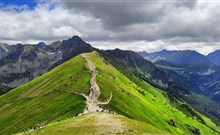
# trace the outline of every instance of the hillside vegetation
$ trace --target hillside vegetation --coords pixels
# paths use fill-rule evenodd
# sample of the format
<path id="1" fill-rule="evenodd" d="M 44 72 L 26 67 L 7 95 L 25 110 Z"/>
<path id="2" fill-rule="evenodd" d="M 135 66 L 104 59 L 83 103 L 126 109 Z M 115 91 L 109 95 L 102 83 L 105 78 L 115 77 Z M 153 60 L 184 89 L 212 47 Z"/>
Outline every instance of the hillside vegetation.
<path id="1" fill-rule="evenodd" d="M 82 95 L 89 95 L 90 91 L 90 82 L 93 74 L 89 69 L 87 61 L 80 55 L 79 55 L 28 83 L 19 87 L 0 97 L 0 134 L 9 134 L 21 132 L 28 128 L 50 124 L 44 128 L 37 130 L 37 132 L 29 132 L 30 134 L 41 133 L 43 134 L 48 132 L 53 133 L 65 134 L 69 131 L 75 134 L 84 134 L 93 132 L 98 133 L 95 131 L 97 119 L 100 122 L 99 131 L 105 131 L 108 126 L 101 126 L 107 124 L 105 120 L 114 121 L 119 121 L 123 124 L 127 123 L 128 130 L 123 128 L 124 132 L 132 129 L 138 133 L 145 132 L 143 133 L 172 134 L 219 134 L 219 128 L 207 118 L 197 113 L 192 109 L 191 111 L 198 115 L 186 115 L 190 111 L 187 110 L 183 113 L 170 103 L 170 99 L 167 94 L 153 87 L 132 75 L 130 79 L 120 72 L 103 58 L 96 52 L 84 54 L 96 67 L 95 72 L 97 69 L 96 77 L 96 81 L 100 90 L 100 94 L 98 100 L 102 103 L 111 100 L 106 104 L 99 105 L 100 107 L 114 112 L 119 115 L 114 115 L 99 113 L 85 115 L 72 119 L 68 119 L 72 116 L 76 116 L 80 113 L 83 112 L 88 104 L 86 96 Z M 106 116 L 106 119 L 101 120 L 101 116 Z M 185 102 L 176 100 L 177 103 Z M 92 127 L 91 131 L 86 127 Z M 134 125 L 135 121 L 138 125 Z M 126 117 L 119 116 L 121 115 Z"/>
<path id="2" fill-rule="evenodd" d="M 188 117 L 187 115 L 180 111 L 174 106 L 170 103 L 168 97 L 165 97 L 163 93 L 159 90 L 136 78 L 136 83 L 130 80 L 124 75 L 119 72 L 115 68 L 102 58 L 100 56 L 97 52 L 88 54 L 90 58 L 96 66 L 99 73 L 97 76 L 97 82 L 99 86 L 101 91 L 100 100 L 105 100 L 109 98 L 112 91 L 113 91 L 113 96 L 109 104 L 102 106 L 115 111 L 120 114 L 136 120 L 138 120 L 149 123 L 158 128 L 165 131 L 168 131 L 173 134 L 192 134 L 192 130 L 200 129 L 201 134 L 211 134 L 209 133 L 215 134 L 215 132 L 213 131 L 199 120 L 198 118 L 194 117 Z M 175 120 L 175 126 L 171 126 L 168 124 L 170 120 Z M 214 125 L 213 129 L 219 130 L 219 128 Z M 208 122 L 205 124 L 209 124 Z"/>
<path id="3" fill-rule="evenodd" d="M 49 125 L 46 127 L 39 130 L 27 133 L 29 135 L 35 135 L 35 134 L 39 135 L 43 135 L 49 133 L 54 135 L 65 134 L 94 134 L 94 133 L 99 134 L 151 134 L 169 134 L 165 132 L 163 132 L 152 126 L 146 123 L 137 121 L 118 115 L 114 115 L 106 113 L 89 113 L 89 114 L 77 117 L 77 118 L 70 119 L 59 122 Z"/>
<path id="4" fill-rule="evenodd" d="M 85 60 L 81 56 L 77 56 L 49 72 L 28 83 L 17 88 L 11 91 L 0 97 L 0 134 L 11 134 L 16 132 L 23 131 L 24 129 L 33 127 L 38 125 L 42 125 L 46 123 L 55 122 L 74 115 L 78 114 L 83 111 L 86 105 L 85 102 L 85 98 L 77 94 L 60 91 L 61 90 L 79 91 L 84 93 L 88 93 L 90 88 L 89 81 L 91 75 L 89 70 L 87 69 Z"/>

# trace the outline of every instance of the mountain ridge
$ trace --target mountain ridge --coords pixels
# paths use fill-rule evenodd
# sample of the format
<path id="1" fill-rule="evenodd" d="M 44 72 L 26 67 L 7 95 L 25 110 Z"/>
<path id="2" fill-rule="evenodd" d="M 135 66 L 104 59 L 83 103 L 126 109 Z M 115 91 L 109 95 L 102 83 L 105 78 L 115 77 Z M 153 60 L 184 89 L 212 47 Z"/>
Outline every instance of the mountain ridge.
<path id="1" fill-rule="evenodd" d="M 162 51 L 151 53 L 137 52 L 148 60 L 154 62 L 158 61 L 159 60 L 165 60 L 172 63 L 177 64 L 191 64 L 200 63 L 213 64 L 207 57 L 201 54 L 196 51 L 192 50 L 171 50 L 173 51 L 166 50 L 162 50 Z"/>
<path id="2" fill-rule="evenodd" d="M 86 107 L 86 99 L 78 94 L 71 93 L 59 90 L 68 90 L 74 92 L 83 93 L 87 95 L 91 89 L 90 80 L 92 77 L 92 72 L 88 69 L 87 62 L 81 55 L 77 55 L 77 56 L 39 77 L 1 96 L 0 97 L 1 109 L 0 126 L 3 130 L 0 131 L 1 134 L 11 133 L 15 133 L 32 127 L 36 128 L 41 125 L 62 121 L 73 116 L 78 116 Z M 182 133 L 193 134 L 195 131 L 202 134 L 209 133 L 218 134 L 218 128 L 214 126 L 212 122 L 202 115 L 201 117 L 206 124 L 203 123 L 200 118 L 189 113 L 187 115 L 171 104 L 167 98 L 165 93 L 136 78 L 136 82 L 134 82 L 128 78 L 107 62 L 101 54 L 96 52 L 94 53 L 87 53 L 86 55 L 96 67 L 96 70 L 99 72 L 95 78 L 100 89 L 100 95 L 97 100 L 104 101 L 110 97 L 112 92 L 113 95 L 109 103 L 105 105 L 99 105 L 105 110 L 113 111 L 120 115 L 126 116 L 131 119 L 147 123 L 160 130 L 173 134 L 184 134 Z M 185 103 L 176 99 L 176 102 L 180 103 L 180 105 L 184 105 Z M 137 85 L 137 82 L 142 85 Z M 40 102 L 40 105 L 36 104 Z M 198 113 L 191 110 L 192 111 L 197 114 Z M 14 126 L 15 123 L 18 126 Z M 9 110 L 10 114 L 7 113 Z"/>
<path id="3" fill-rule="evenodd" d="M 192 86 L 195 87 L 197 82 L 192 80 L 188 80 L 188 78 L 179 74 L 183 71 L 180 71 L 176 72 L 177 68 L 179 70 L 181 70 L 188 67 L 185 65 L 181 65 L 180 67 L 176 68 L 176 64 L 174 68 L 172 69 L 168 69 L 157 65 L 152 68 L 154 70 L 149 70 L 150 66 L 146 63 L 143 61 L 147 61 L 143 58 L 135 53 L 135 57 L 132 56 L 134 55 L 130 55 L 132 51 L 124 51 L 117 49 L 115 53 L 114 49 L 106 52 L 111 52 L 113 53 L 109 53 L 115 57 L 119 56 L 119 62 L 124 61 L 126 67 L 130 67 L 134 72 L 139 72 L 134 74 L 136 74 L 149 83 L 155 87 L 162 89 L 167 92 L 172 96 L 176 96 L 192 105 L 195 108 L 202 113 L 209 117 L 214 121 L 219 124 L 220 106 L 220 105 L 217 100 L 213 101 L 214 100 L 209 98 L 213 98 L 217 99 L 218 95 L 215 96 L 217 97 L 209 97 L 211 96 L 204 97 L 197 93 L 199 92 L 192 89 L 191 88 Z M 196 68 L 191 67 L 189 68 L 193 68 L 186 72 L 186 74 L 189 74 L 190 70 L 194 69 L 195 70 Z M 149 73 L 149 75 L 144 74 L 146 69 L 146 71 L 152 71 L 147 73 Z M 165 83 L 161 86 L 163 86 L 166 84 L 167 87 L 160 87 L 161 83 Z M 139 70 L 139 71 L 136 70 L 136 66 L 138 66 Z M 125 68 L 123 68 L 120 70 L 122 73 Z M 122 55 L 127 56 L 123 59 Z M 121 56 L 120 57 L 120 51 L 122 53 Z M 113 54 L 118 53 L 119 53 L 119 54 L 115 55 Z M 136 64 L 135 66 L 134 62 L 135 60 Z M 127 57 L 132 57 L 128 59 Z M 131 60 L 129 62 L 129 59 L 133 59 Z M 117 64 L 114 65 L 117 67 Z M 142 70 L 140 73 L 140 69 Z M 208 109 L 209 111 L 206 110 Z"/>
<path id="4" fill-rule="evenodd" d="M 189 81 L 183 82 L 185 86 L 189 85 L 188 89 L 190 89 L 195 92 L 199 94 L 202 94 L 206 96 L 211 98 L 217 96 L 217 97 L 220 95 L 217 95 L 220 88 L 218 85 L 218 83 L 220 79 L 219 77 L 220 67 L 217 62 L 214 61 L 219 59 L 217 58 L 220 57 L 220 54 L 218 50 L 206 56 L 203 55 L 203 59 L 205 57 L 211 61 L 213 62 L 211 63 L 201 63 L 199 62 L 184 64 L 181 61 L 180 64 L 174 62 L 173 59 L 177 59 L 175 57 L 171 59 L 168 57 L 172 56 L 173 52 L 182 52 L 186 53 L 186 51 L 168 51 L 166 50 L 164 51 L 154 53 L 150 53 L 146 54 L 149 56 L 145 56 L 144 52 L 138 54 L 142 54 L 143 57 L 144 55 L 146 59 L 153 58 L 155 65 L 165 71 L 171 71 L 171 72 L 179 74 L 179 78 L 183 77 L 186 81 L 187 79 Z M 166 59 L 160 60 L 157 57 L 162 58 L 163 55 L 164 57 L 164 52 L 167 56 Z M 179 58 L 180 57 L 185 57 L 185 55 L 179 54 L 174 54 L 177 55 L 181 55 L 177 57 L 178 60 Z M 187 57 L 184 59 L 188 59 L 190 62 L 192 59 L 191 57 Z M 154 61 L 155 60 L 159 60 L 158 61 Z M 216 99 L 218 98 L 214 98 L 212 99 Z"/>
<path id="5" fill-rule="evenodd" d="M 96 82 L 100 84 L 100 90 L 102 91 L 98 99 L 102 102 L 106 102 L 111 103 L 112 98 L 114 101 L 114 96 L 117 89 L 119 89 L 115 87 L 122 87 L 112 81 L 109 85 L 109 80 L 111 77 L 114 81 L 115 76 L 111 72 L 105 72 L 101 70 L 107 68 L 110 71 L 113 69 L 99 66 L 104 64 L 111 65 L 120 72 L 132 82 L 132 81 L 140 86 L 142 90 L 138 89 L 138 93 L 142 94 L 146 93 L 142 89 L 149 89 L 142 83 L 147 82 L 156 87 L 164 90 L 164 92 L 167 92 L 167 96 L 174 106 L 175 106 L 182 111 L 189 107 L 182 104 L 180 106 L 176 103 L 176 98 L 179 100 L 185 100 L 191 104 L 202 104 L 206 105 L 206 109 L 217 109 L 216 105 L 211 105 L 212 102 L 206 99 L 203 101 L 203 97 L 199 98 L 196 96 L 190 96 L 192 101 L 189 102 L 185 99 L 190 95 L 191 91 L 187 87 L 180 83 L 182 79 L 177 73 L 171 70 L 164 70 L 160 67 L 151 62 L 146 60 L 136 53 L 132 51 L 126 51 L 118 49 L 105 51 L 96 49 L 89 44 L 85 42 L 77 36 L 76 36 L 62 42 L 55 42 L 51 44 L 49 48 L 42 43 L 41 42 L 37 49 L 32 46 L 27 48 L 23 48 L 21 58 L 23 58 L 29 61 L 33 61 L 32 57 L 33 58 L 38 57 L 39 50 L 45 50 L 44 55 L 55 55 L 60 57 L 51 64 L 50 68 L 46 65 L 42 65 L 48 68 L 40 74 L 42 74 L 48 71 L 51 71 L 55 68 L 60 66 L 67 61 L 78 54 L 95 51 L 96 51 L 100 54 L 97 54 L 98 58 L 93 56 L 89 56 L 93 62 L 97 64 L 97 70 L 99 70 L 97 77 L 99 81 Z M 67 84 L 63 84 L 65 88 L 54 92 L 70 95 L 75 94 L 81 96 L 78 92 L 74 93 L 69 92 L 71 86 L 76 90 L 74 85 L 74 87 L 70 80 Z M 119 110 L 121 114 L 126 116 L 130 118 L 140 118 L 131 110 L 130 110 L 133 114 L 124 111 L 117 107 L 113 109 Z M 209 110 L 209 116 L 203 111 L 202 113 L 211 118 L 216 120 L 219 113 Z M 186 112 L 194 116 L 200 121 L 202 121 L 201 117 L 196 113 L 192 113 Z M 87 73 L 87 82 L 84 86 L 88 88 L 89 83 L 88 79 L 89 75 Z M 64 54 L 60 49 L 63 42 L 63 49 L 67 49 Z M 36 91 L 37 92 L 30 92 L 29 95 L 34 95 L 40 92 Z M 103 74 L 109 75 L 104 77 L 99 75 L 102 73 Z M 49 85 L 51 80 L 44 79 L 50 81 L 45 85 Z M 17 78 L 19 74 L 15 74 L 14 77 Z M 112 87 L 105 88 L 107 84 Z M 3 82 L 2 87 L 7 87 Z M 218 95 L 212 98 L 218 99 Z M 108 109 L 112 107 L 112 105 L 104 109 Z M 211 112 L 215 117 L 210 116 Z M 22 48 L 22 44 L 17 46 Z M 82 97 L 86 101 L 86 96 Z M 158 63 L 156 64 L 163 65 L 163 63 Z M 102 59 L 102 62 L 96 63 Z M 76 81 L 75 83 L 80 83 L 80 81 Z M 82 90 L 88 94 L 88 91 Z M 45 52 L 51 52 L 51 54 L 46 53 Z M 127 83 L 128 86 L 133 87 L 131 84 L 131 86 Z M 118 84 L 123 84 L 123 81 Z M 201 111 L 201 109 L 196 108 L 196 109 Z M 194 68 L 190 66 L 191 70 Z M 29 74 L 33 73 L 32 70 Z M 79 79 L 79 76 L 75 77 Z M 141 79 L 143 82 L 142 82 L 138 79 Z M 205 104 L 204 101 L 208 101 Z M 121 96 L 121 93 L 118 94 Z M 36 78 L 36 76 L 32 78 Z M 79 64 L 80 62 L 76 63 Z M 182 99 L 179 98 L 182 97 Z"/>
<path id="6" fill-rule="evenodd" d="M 4 45 L 4 47 L 0 47 L 0 66 L 1 64 L 0 71 L 0 81 L 1 87 L 5 87 L 8 89 L 2 89 L 5 91 L 0 91 L 1 95 L 2 94 L 8 91 L 13 88 L 23 84 L 33 79 L 50 70 L 56 66 L 83 52 L 89 52 L 93 50 L 93 48 L 88 43 L 84 42 L 81 38 L 77 36 L 73 36 L 73 37 L 67 40 L 63 40 L 62 42 L 58 41 L 54 42 L 49 45 L 45 45 L 45 44 L 41 42 L 41 43 L 34 45 L 24 45 L 20 44 L 11 46 L 9 45 Z M 6 49 L 3 48 L 7 48 L 7 52 Z"/>

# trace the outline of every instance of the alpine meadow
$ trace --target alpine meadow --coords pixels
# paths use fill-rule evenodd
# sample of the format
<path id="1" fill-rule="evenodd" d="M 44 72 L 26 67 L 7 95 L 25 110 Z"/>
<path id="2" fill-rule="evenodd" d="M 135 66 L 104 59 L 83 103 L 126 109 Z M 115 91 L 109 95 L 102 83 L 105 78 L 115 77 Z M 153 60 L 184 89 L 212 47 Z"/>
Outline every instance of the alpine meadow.
<path id="1" fill-rule="evenodd" d="M 133 135 L 220 135 L 220 45 L 218 24 L 220 22 L 218 10 L 220 6 L 219 1 L 180 1 L 176 0 L 152 1 L 146 0 L 134 1 L 122 0 L 118 1 L 112 0 L 36 0 L 32 1 L 26 0 L 2 0 L 0 4 L 0 92 L 0 135 L 92 135 L 126 134 Z"/>

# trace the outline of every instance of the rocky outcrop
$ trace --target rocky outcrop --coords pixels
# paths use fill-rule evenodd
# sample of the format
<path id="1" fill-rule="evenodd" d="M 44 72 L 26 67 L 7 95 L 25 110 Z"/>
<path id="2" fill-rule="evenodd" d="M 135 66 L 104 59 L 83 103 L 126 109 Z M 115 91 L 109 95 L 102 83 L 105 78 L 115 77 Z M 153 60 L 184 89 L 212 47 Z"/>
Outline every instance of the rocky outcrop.
<path id="1" fill-rule="evenodd" d="M 67 40 L 63 40 L 62 42 L 58 41 L 48 45 L 44 44 L 46 43 L 41 42 L 35 45 L 21 44 L 14 45 L 0 44 L 0 87 L 7 86 L 7 89 L 0 89 L 0 94 L 2 94 L 13 88 L 23 84 L 37 77 L 69 59 L 79 54 L 92 51 L 94 49 L 90 45 L 77 36 L 73 36 L 73 37 Z"/>

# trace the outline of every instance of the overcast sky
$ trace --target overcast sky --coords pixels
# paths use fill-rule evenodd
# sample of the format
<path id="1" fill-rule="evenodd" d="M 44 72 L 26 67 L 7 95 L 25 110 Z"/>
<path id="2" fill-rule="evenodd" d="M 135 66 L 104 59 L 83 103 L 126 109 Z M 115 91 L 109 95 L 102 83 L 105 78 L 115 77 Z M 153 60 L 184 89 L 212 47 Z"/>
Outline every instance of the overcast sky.
<path id="1" fill-rule="evenodd" d="M 49 1 L 43 0 L 38 0 L 34 2 L 31 0 L 2 0 L 0 7 L 0 42 L 14 44 L 19 42 L 24 43 L 36 43 L 42 41 L 49 43 L 53 41 L 61 40 L 69 38 L 74 35 L 78 35 L 87 42 L 96 47 L 103 49 L 112 49 L 117 48 L 133 50 L 137 51 L 142 50 L 149 52 L 158 51 L 163 49 L 174 50 L 181 50 L 185 49 L 190 50 L 196 50 L 201 53 L 206 54 L 220 48 L 220 1 L 215 0 L 215 1 L 180 0 L 165 0 L 161 1 L 153 0 L 75 0 L 53 0 Z"/>

